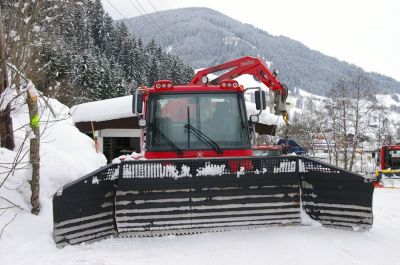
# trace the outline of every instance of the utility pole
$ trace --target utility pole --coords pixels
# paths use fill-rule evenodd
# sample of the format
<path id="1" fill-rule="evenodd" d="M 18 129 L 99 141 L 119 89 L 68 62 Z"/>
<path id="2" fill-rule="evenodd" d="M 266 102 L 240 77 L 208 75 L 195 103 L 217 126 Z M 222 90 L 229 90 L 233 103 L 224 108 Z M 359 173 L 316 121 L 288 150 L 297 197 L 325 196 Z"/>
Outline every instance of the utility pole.
<path id="1" fill-rule="evenodd" d="M 10 116 L 11 110 L 11 106 L 12 105 L 8 104 L 5 109 L 0 111 L 0 146 L 8 149 L 13 150 L 15 146 L 13 131 L 13 127 L 11 115 Z M 1 4 L 0 5 L 0 96 L 8 86 L 8 78 L 5 51 L 6 46 L 3 31 L 3 19 L 2 15 Z"/>

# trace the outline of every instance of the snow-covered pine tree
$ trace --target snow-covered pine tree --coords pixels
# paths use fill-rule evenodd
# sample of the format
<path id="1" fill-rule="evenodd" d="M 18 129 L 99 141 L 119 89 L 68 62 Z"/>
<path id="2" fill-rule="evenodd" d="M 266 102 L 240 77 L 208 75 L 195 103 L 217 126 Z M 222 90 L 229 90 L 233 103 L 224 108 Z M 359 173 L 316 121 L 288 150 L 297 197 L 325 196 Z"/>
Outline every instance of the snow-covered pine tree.
<path id="1" fill-rule="evenodd" d="M 153 85 L 155 81 L 159 80 L 159 74 L 160 70 L 158 64 L 155 57 L 152 57 L 151 60 L 150 65 L 150 69 L 149 69 L 147 77 L 148 83 L 151 87 Z"/>
<path id="2" fill-rule="evenodd" d="M 88 21 L 90 24 L 90 30 L 91 30 L 90 34 L 93 41 L 93 45 L 102 51 L 105 49 L 105 45 L 104 41 L 107 33 L 104 27 L 105 17 L 104 19 L 105 13 L 100 0 L 95 0 L 93 1 L 83 1 L 83 5 L 82 8 L 87 10 L 86 12 Z M 76 12 L 73 9 L 72 12 Z"/>
<path id="3" fill-rule="evenodd" d="M 192 76 L 185 74 L 186 69 L 193 70 L 177 58 L 170 60 L 170 56 L 163 52 L 157 42 L 151 41 L 147 44 L 143 43 L 142 38 L 136 39 L 128 33 L 126 26 L 122 23 L 115 23 L 109 15 L 105 13 L 100 0 L 64 1 L 50 0 L 44 1 L 40 16 L 40 27 L 42 39 L 36 44 L 33 67 L 26 76 L 37 84 L 37 88 L 46 94 L 57 98 L 68 105 L 72 105 L 80 102 L 114 97 L 118 95 L 127 95 L 134 85 L 150 85 L 158 79 L 171 79 L 176 83 L 183 83 L 189 81 Z M 176 77 L 172 77 L 170 69 L 175 60 Z"/>

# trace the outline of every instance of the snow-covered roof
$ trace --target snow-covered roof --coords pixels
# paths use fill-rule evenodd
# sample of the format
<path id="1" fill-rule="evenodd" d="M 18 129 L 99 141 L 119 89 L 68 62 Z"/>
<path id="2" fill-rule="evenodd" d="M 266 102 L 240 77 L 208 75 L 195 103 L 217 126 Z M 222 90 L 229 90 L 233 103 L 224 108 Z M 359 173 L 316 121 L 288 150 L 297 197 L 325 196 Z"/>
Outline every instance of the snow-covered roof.
<path id="1" fill-rule="evenodd" d="M 104 100 L 85 103 L 77 105 L 71 107 L 70 113 L 72 117 L 75 122 L 98 121 L 103 121 L 123 118 L 132 117 L 136 116 L 132 112 L 132 96 L 126 96 Z"/>

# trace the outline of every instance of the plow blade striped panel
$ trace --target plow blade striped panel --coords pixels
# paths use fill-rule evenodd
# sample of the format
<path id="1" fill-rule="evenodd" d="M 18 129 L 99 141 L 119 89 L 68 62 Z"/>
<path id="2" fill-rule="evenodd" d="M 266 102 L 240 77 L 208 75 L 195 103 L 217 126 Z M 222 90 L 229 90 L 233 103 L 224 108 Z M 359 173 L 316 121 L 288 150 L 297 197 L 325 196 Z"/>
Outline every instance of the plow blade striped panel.
<path id="1" fill-rule="evenodd" d="M 216 159 L 174 159 L 166 161 L 159 160 L 125 161 L 120 164 L 111 164 L 81 178 L 63 187 L 53 197 L 54 240 L 58 246 L 88 242 L 112 236 L 154 236 L 174 234 L 186 234 L 251 228 L 274 225 L 295 225 L 300 223 L 300 212 L 301 206 L 309 216 L 328 227 L 363 231 L 369 229 L 373 223 L 372 206 L 373 184 L 359 175 L 310 158 L 295 156 L 283 157 L 247 157 Z"/>
<path id="2" fill-rule="evenodd" d="M 129 177 L 119 179 L 116 197 L 116 224 L 120 236 L 152 236 L 172 234 L 184 234 L 245 228 L 255 226 L 278 225 L 291 225 L 300 223 L 300 198 L 298 178 L 295 171 L 275 174 L 273 168 L 280 168 L 279 160 L 275 160 L 275 164 L 258 163 L 250 160 L 239 166 L 239 175 L 236 167 L 233 173 L 229 164 L 234 165 L 236 160 L 216 160 L 210 161 L 208 158 L 207 163 L 197 160 L 167 165 L 177 170 L 177 175 L 182 174 L 182 168 L 186 168 L 188 173 L 192 167 L 196 169 L 202 168 L 215 176 L 194 176 L 190 173 L 183 177 L 169 177 L 141 178 Z M 133 164 L 124 165 L 124 176 L 131 176 L 136 175 L 131 171 L 151 171 L 155 167 L 163 167 L 152 162 L 139 169 Z"/>
<path id="3" fill-rule="evenodd" d="M 372 226 L 373 220 L 372 206 L 373 190 L 373 185 L 361 175 L 327 164 L 307 158 L 303 158 L 299 161 L 300 165 L 300 171 L 302 198 L 302 205 L 306 213 L 308 213 L 312 219 L 317 220 L 325 226 L 329 227 L 359 231 L 369 230 Z"/>
<path id="4" fill-rule="evenodd" d="M 56 244 L 60 247 L 69 244 L 75 244 L 93 241 L 99 239 L 116 235 L 115 218 L 114 219 L 115 211 L 115 193 L 116 183 L 118 176 L 118 165 L 110 164 L 65 186 L 53 196 L 53 217 L 54 225 L 53 234 Z"/>

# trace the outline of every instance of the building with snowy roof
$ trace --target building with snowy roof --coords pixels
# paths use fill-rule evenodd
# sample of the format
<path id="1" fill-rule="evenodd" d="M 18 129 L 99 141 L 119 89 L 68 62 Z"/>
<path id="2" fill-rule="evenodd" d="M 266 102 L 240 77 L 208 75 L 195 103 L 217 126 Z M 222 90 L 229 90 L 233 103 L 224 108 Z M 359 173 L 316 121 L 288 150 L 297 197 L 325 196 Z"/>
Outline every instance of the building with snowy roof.
<path id="1" fill-rule="evenodd" d="M 131 153 L 135 151 L 140 153 L 140 144 L 142 135 L 138 124 L 138 120 L 132 112 L 132 96 L 126 96 L 115 98 L 85 103 L 73 106 L 70 111 L 72 118 L 75 122 L 76 127 L 83 133 L 90 135 L 92 137 L 94 132 L 97 140 L 99 151 L 104 153 L 104 154 L 109 161 L 120 155 Z"/>

